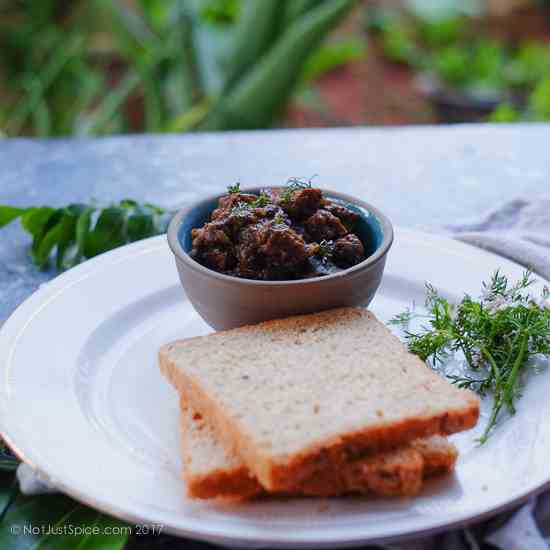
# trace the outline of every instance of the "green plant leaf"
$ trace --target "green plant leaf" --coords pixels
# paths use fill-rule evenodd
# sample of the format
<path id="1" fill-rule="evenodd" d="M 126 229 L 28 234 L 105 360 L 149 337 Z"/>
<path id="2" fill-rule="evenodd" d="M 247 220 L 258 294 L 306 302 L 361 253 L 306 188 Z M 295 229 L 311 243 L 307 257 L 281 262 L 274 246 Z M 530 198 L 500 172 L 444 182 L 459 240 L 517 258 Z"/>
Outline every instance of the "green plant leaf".
<path id="1" fill-rule="evenodd" d="M 356 4 L 358 0 L 330 0 L 313 9 L 293 23 L 256 65 L 248 71 L 231 92 L 221 99 L 203 125 L 202 129 L 240 129 L 268 127 L 280 116 L 290 97 L 294 92 L 305 62 L 327 34 Z"/>
<path id="2" fill-rule="evenodd" d="M 395 21 L 390 23 L 382 29 L 381 42 L 384 55 L 391 60 L 400 63 L 405 63 L 413 66 L 419 63 L 420 54 L 408 27 L 399 21 Z"/>
<path id="3" fill-rule="evenodd" d="M 53 209 L 49 207 L 42 207 L 30 209 L 27 214 L 23 215 L 22 222 L 23 227 L 33 236 L 31 251 L 32 257 L 34 262 L 41 267 L 45 267 L 44 263 L 40 262 L 39 258 L 41 257 L 39 251 L 43 241 L 50 232 L 57 226 L 63 215 L 62 209 Z M 49 244 L 56 238 L 56 232 L 53 232 L 48 239 Z M 44 247 L 43 254 L 46 253 L 46 247 Z M 56 244 L 54 242 L 52 247 Z"/>
<path id="4" fill-rule="evenodd" d="M 208 114 L 211 104 L 210 100 L 204 100 L 172 119 L 163 129 L 164 132 L 182 132 L 194 129 L 205 119 Z"/>
<path id="5" fill-rule="evenodd" d="M 496 108 L 488 117 L 488 122 L 499 123 L 509 123 L 516 122 L 521 119 L 521 114 L 511 105 L 507 103 L 500 103 Z"/>
<path id="6" fill-rule="evenodd" d="M 534 42 L 529 42 L 519 48 L 512 60 L 506 67 L 506 77 L 509 83 L 513 86 L 526 88 L 535 86 L 541 80 L 550 74 L 550 44 Z"/>
<path id="7" fill-rule="evenodd" d="M 5 514 L 10 504 L 16 496 L 18 489 L 17 481 L 12 468 L 10 471 L 0 471 L 0 525 Z"/>
<path id="8" fill-rule="evenodd" d="M 0 205 L 0 228 L 10 223 L 16 219 L 24 215 L 28 210 L 28 209 L 14 207 L 7 205 Z"/>
<path id="9" fill-rule="evenodd" d="M 161 32 L 165 30 L 169 21 L 170 13 L 173 8 L 174 0 L 139 0 L 139 4 L 146 17 L 148 22 L 155 31 Z"/>
<path id="10" fill-rule="evenodd" d="M 96 209 L 92 207 L 88 207 L 82 212 L 78 218 L 75 231 L 76 231 L 76 242 L 77 250 L 75 258 L 73 260 L 72 265 L 76 265 L 81 259 L 84 256 L 86 243 L 90 229 L 92 215 Z"/>
<path id="11" fill-rule="evenodd" d="M 239 14 L 241 6 L 241 0 L 203 0 L 200 4 L 200 18 L 207 23 L 219 25 L 225 25 L 233 23 Z"/>
<path id="12" fill-rule="evenodd" d="M 100 215 L 94 228 L 88 233 L 85 244 L 84 253 L 86 257 L 90 258 L 107 251 L 122 245 L 126 242 L 126 238 L 125 234 L 126 228 L 126 216 L 123 208 L 117 207 L 110 207 L 103 210 Z"/>
<path id="13" fill-rule="evenodd" d="M 62 236 L 63 230 L 63 223 L 61 220 L 60 222 L 47 231 L 43 238 L 40 241 L 39 245 L 33 251 L 33 262 L 41 269 L 48 269 L 50 254 L 59 242 Z"/>
<path id="14" fill-rule="evenodd" d="M 289 26 L 292 22 L 306 13 L 311 9 L 321 4 L 325 0 L 292 0 L 286 3 L 285 26 Z"/>
<path id="15" fill-rule="evenodd" d="M 13 454 L 2 440 L 0 437 L 0 470 L 5 471 L 14 471 L 17 467 L 20 461 Z"/>
<path id="16" fill-rule="evenodd" d="M 544 79 L 540 81 L 529 97 L 528 102 L 529 114 L 534 120 L 545 121 L 550 121 L 550 75 Z"/>
<path id="17" fill-rule="evenodd" d="M 39 75 L 34 75 L 32 82 L 32 88 L 17 105 L 7 123 L 7 128 L 12 134 L 17 135 L 26 121 L 27 117 L 33 113 L 38 107 L 44 95 L 52 85 L 70 59 L 77 54 L 84 44 L 82 36 L 75 34 L 66 41 L 63 48 L 59 48 L 44 67 Z"/>
<path id="18" fill-rule="evenodd" d="M 72 254 L 75 256 L 78 249 L 76 245 L 76 225 L 81 214 L 86 210 L 86 206 L 81 204 L 74 204 L 68 206 L 60 223 L 61 227 L 59 239 L 57 244 L 56 265 L 57 270 L 60 271 L 65 265 L 73 263 L 71 261 L 65 262 L 65 255 L 69 249 L 75 249 Z"/>
<path id="19" fill-rule="evenodd" d="M 52 254 L 56 251 L 55 264 L 58 271 L 72 267 L 84 259 L 92 257 L 127 243 L 164 233 L 173 213 L 150 203 L 140 203 L 131 199 L 124 199 L 117 204 L 104 208 L 82 204 L 71 204 L 63 208 L 56 209 L 48 207 L 20 209 L 0 206 L 0 214 L 6 222 L 21 216 L 23 228 L 33 236 L 31 255 L 34 263 L 42 269 L 46 269 L 49 265 Z"/>
<path id="20" fill-rule="evenodd" d="M 418 32 L 420 40 L 430 49 L 441 48 L 455 44 L 465 36 L 466 30 L 466 19 L 458 16 L 453 16 L 449 17 L 432 19 L 420 18 L 418 21 Z"/>
<path id="21" fill-rule="evenodd" d="M 363 58 L 366 52 L 366 46 L 365 41 L 359 38 L 339 40 L 325 45 L 318 49 L 309 59 L 304 67 L 303 78 L 304 82 L 310 82 L 315 80 L 325 73 L 338 67 Z"/>
<path id="22" fill-rule="evenodd" d="M 259 2 L 244 2 L 243 10 L 238 23 L 231 55 L 231 62 L 227 67 L 224 88 L 226 92 L 249 70 L 256 64 L 268 50 L 275 40 L 280 28 L 280 16 L 284 9 L 284 2 L 280 0 L 263 0 Z"/>
<path id="23" fill-rule="evenodd" d="M 127 233 L 129 240 L 133 242 L 156 235 L 157 233 L 153 217 L 153 214 L 135 214 L 128 217 Z"/>
<path id="24" fill-rule="evenodd" d="M 24 496 L 20 494 L 7 510 L 0 525 L 0 548 L 14 550 L 42 549 L 47 550 L 122 550 L 127 542 L 129 532 L 124 523 L 106 516 L 97 511 L 79 504 L 65 496 L 59 495 Z"/>
<path id="25" fill-rule="evenodd" d="M 500 42 L 493 40 L 481 40 L 474 49 L 474 54 L 469 66 L 469 70 L 471 74 L 470 78 L 486 87 L 497 89 L 503 88 L 504 82 L 504 69 L 506 57 L 506 52 L 504 47 Z"/>
<path id="26" fill-rule="evenodd" d="M 30 208 L 23 214 L 21 222 L 24 229 L 30 233 L 35 238 L 42 234 L 46 225 L 51 217 L 56 211 L 56 209 L 49 207 L 39 207 L 37 208 Z"/>
<path id="27" fill-rule="evenodd" d="M 133 72 L 129 72 L 123 79 L 118 86 L 111 90 L 103 99 L 100 104 L 92 114 L 88 117 L 86 125 L 83 129 L 83 133 L 88 134 L 95 134 L 102 133 L 118 112 L 121 106 L 135 90 L 141 82 L 141 76 Z"/>
<path id="28" fill-rule="evenodd" d="M 470 78 L 470 58 L 467 51 L 462 48 L 455 46 L 450 46 L 434 53 L 433 65 L 439 77 L 445 82 L 452 86 L 461 87 L 466 85 Z"/>

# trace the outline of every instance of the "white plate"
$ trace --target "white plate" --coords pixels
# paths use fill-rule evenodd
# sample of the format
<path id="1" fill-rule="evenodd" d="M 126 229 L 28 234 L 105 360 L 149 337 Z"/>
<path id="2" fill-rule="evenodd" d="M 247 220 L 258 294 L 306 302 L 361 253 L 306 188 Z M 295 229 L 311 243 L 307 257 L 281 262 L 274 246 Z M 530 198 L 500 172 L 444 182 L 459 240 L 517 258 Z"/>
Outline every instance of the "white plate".
<path id="1" fill-rule="evenodd" d="M 429 483 L 418 498 L 382 499 L 281 500 L 234 505 L 188 500 L 184 495 L 178 451 L 178 402 L 174 391 L 161 376 L 156 365 L 157 348 L 172 339 L 207 333 L 208 329 L 185 299 L 165 237 L 158 237 L 122 248 L 89 261 L 52 281 L 26 301 L 3 327 L 0 336 L 1 375 L 0 397 L 2 432 L 23 459 L 72 497 L 132 522 L 163 525 L 166 532 L 233 546 L 311 547 L 359 545 L 369 542 L 425 534 L 481 518 L 524 499 L 550 482 L 550 398 L 550 373 L 539 374 L 536 383 L 529 384 L 515 417 L 502 424 L 483 448 L 473 443 L 487 419 L 488 402 L 477 429 L 452 437 L 462 452 L 454 478 Z M 450 297 L 459 299 L 463 292 L 478 293 L 481 282 L 498 266 L 514 279 L 522 275 L 522 268 L 506 260 L 451 240 L 400 230 L 391 251 L 383 283 L 371 308 L 384 321 L 413 303 L 422 304 L 426 279 Z"/>

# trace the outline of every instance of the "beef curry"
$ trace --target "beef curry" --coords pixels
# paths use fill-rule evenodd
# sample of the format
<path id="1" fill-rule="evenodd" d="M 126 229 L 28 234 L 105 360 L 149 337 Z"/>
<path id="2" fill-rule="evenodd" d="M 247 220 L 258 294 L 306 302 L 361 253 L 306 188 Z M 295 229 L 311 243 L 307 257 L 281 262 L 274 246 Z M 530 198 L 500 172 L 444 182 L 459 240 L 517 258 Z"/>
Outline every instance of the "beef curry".
<path id="1" fill-rule="evenodd" d="M 286 187 L 263 190 L 259 195 L 241 192 L 238 184 L 229 188 L 228 193 L 219 199 L 218 206 L 211 214 L 211 219 L 201 227 L 192 230 L 192 245 L 191 256 L 202 265 L 224 274 L 244 278 L 260 280 L 293 280 L 328 275 L 353 266 L 365 259 L 365 247 L 355 231 L 359 218 L 358 214 L 340 203 L 325 197 L 320 189 L 311 187 L 311 183 L 301 180 L 290 180 Z"/>

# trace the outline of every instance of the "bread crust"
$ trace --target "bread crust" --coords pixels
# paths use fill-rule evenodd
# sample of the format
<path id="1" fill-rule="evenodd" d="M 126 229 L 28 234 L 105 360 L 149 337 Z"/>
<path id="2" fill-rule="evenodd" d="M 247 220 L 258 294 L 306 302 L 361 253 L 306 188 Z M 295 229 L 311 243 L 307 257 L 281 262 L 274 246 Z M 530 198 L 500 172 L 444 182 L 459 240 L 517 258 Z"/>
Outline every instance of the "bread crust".
<path id="1" fill-rule="evenodd" d="M 257 452 L 241 430 L 238 422 L 225 414 L 222 407 L 208 397 L 194 381 L 177 370 L 168 358 L 169 345 L 161 350 L 160 357 L 161 370 L 178 390 L 180 394 L 185 392 L 192 407 L 200 411 L 215 428 L 225 448 L 240 456 L 257 477 L 263 487 L 269 491 L 291 491 L 302 482 L 334 465 L 339 468 L 349 461 L 350 456 L 392 450 L 419 438 L 428 437 L 437 434 L 446 435 L 470 428 L 476 424 L 479 414 L 479 403 L 475 400 L 468 410 L 449 411 L 444 414 L 413 419 L 383 427 L 370 428 L 321 442 L 308 448 L 292 457 L 285 463 L 274 462 Z"/>
<path id="2" fill-rule="evenodd" d="M 331 467 L 341 468 L 351 457 L 395 449 L 417 439 L 439 434 L 446 435 L 468 429 L 475 425 L 479 416 L 479 399 L 469 390 L 460 390 L 466 399 L 467 405 L 438 414 L 428 414 L 400 421 L 390 421 L 319 441 L 290 456 L 268 456 L 257 449 L 236 418 L 231 417 L 221 404 L 209 396 L 195 379 L 171 361 L 170 352 L 177 342 L 163 346 L 159 353 L 160 369 L 181 394 L 185 393 L 191 406 L 202 413 L 209 423 L 214 427 L 226 449 L 237 454 L 254 474 L 264 488 L 270 492 L 291 491 L 306 480 Z M 268 321 L 259 325 L 244 327 L 231 331 L 240 333 L 280 327 L 295 328 L 338 316 L 359 317 L 365 315 L 352 307 L 282 320 Z M 429 369 L 422 361 L 417 359 L 422 368 Z M 214 333 L 210 337 L 216 337 L 223 333 Z M 439 376 L 430 371 L 431 377 Z"/>
<path id="3" fill-rule="evenodd" d="M 457 456 L 457 449 L 445 438 L 436 436 L 431 438 L 415 441 L 408 447 L 389 453 L 378 453 L 372 456 L 352 461 L 339 470 L 333 466 L 327 471 L 321 472 L 284 494 L 290 496 L 316 496 L 329 497 L 355 493 L 360 494 L 374 494 L 384 496 L 413 496 L 420 491 L 423 479 L 448 473 L 454 468 Z M 186 483 L 188 495 L 195 498 L 225 498 L 243 500 L 268 494 L 258 482 L 252 477 L 244 464 L 238 465 L 229 460 L 227 467 L 212 468 L 205 473 L 198 473 L 192 469 L 192 452 L 185 448 L 186 443 L 191 442 L 190 435 L 193 430 L 197 433 L 207 433 L 206 438 L 216 437 L 212 429 L 208 430 L 202 415 L 195 413 L 191 416 L 187 401 L 182 395 L 180 399 L 183 467 L 182 475 Z"/>

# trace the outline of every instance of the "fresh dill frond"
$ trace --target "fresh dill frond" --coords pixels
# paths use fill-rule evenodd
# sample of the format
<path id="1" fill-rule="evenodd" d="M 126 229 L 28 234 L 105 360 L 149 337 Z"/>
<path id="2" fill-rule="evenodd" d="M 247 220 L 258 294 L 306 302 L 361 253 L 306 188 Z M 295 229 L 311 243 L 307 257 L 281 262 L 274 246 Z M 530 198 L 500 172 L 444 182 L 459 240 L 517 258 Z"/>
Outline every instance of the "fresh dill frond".
<path id="1" fill-rule="evenodd" d="M 320 256 L 323 263 L 327 263 L 332 257 L 334 253 L 334 249 L 335 243 L 331 240 L 327 240 L 323 239 L 319 244 L 319 248 L 316 255 Z"/>
<path id="2" fill-rule="evenodd" d="M 271 200 L 269 196 L 263 190 L 255 200 L 250 203 L 251 208 L 260 208 L 265 206 L 270 203 Z"/>
<path id="3" fill-rule="evenodd" d="M 484 443 L 500 419 L 503 409 L 514 415 L 525 373 L 533 360 L 550 357 L 550 290 L 545 286 L 538 298 L 531 295 L 528 290 L 535 282 L 530 271 L 526 271 L 520 280 L 512 285 L 505 275 L 497 270 L 487 282 L 483 283 L 481 297 L 477 300 L 466 294 L 458 304 L 453 304 L 439 293 L 432 285 L 426 284 L 426 296 L 427 322 L 417 332 L 409 330 L 409 324 L 413 316 L 409 310 L 391 320 L 390 324 L 402 326 L 405 330 L 405 341 L 410 351 L 440 370 L 452 355 L 459 353 L 465 358 L 466 370 L 465 374 L 448 373 L 449 379 L 460 387 L 472 389 L 482 395 L 491 394 L 493 401 L 491 415 L 479 442 Z"/>
<path id="4" fill-rule="evenodd" d="M 404 327 L 408 327 L 408 326 L 412 320 L 416 316 L 412 308 L 408 308 L 403 312 L 394 316 L 393 318 L 388 321 L 387 325 L 392 325 Z"/>
<path id="5" fill-rule="evenodd" d="M 251 204 L 243 201 L 239 201 L 231 208 L 230 213 L 233 215 L 244 215 L 248 214 L 251 210 Z"/>
<path id="6" fill-rule="evenodd" d="M 251 212 L 252 209 L 259 208 L 265 206 L 270 203 L 270 198 L 266 193 L 262 192 L 257 198 L 249 202 L 243 201 L 239 201 L 231 208 L 230 213 L 234 215 L 245 215 Z"/>
<path id="7" fill-rule="evenodd" d="M 304 178 L 292 177 L 288 179 L 285 187 L 281 194 L 279 199 L 280 203 L 284 204 L 288 204 L 292 198 L 292 194 L 296 191 L 303 189 L 307 189 L 312 187 L 312 180 L 318 175 L 316 174 L 308 178 Z"/>
<path id="8" fill-rule="evenodd" d="M 288 227 L 288 226 L 284 217 L 279 213 L 274 216 L 273 220 L 273 227 L 278 228 L 284 228 Z"/>
<path id="9" fill-rule="evenodd" d="M 240 193 L 240 182 L 236 182 L 236 183 L 227 187 L 227 192 L 230 194 L 236 194 Z"/>

